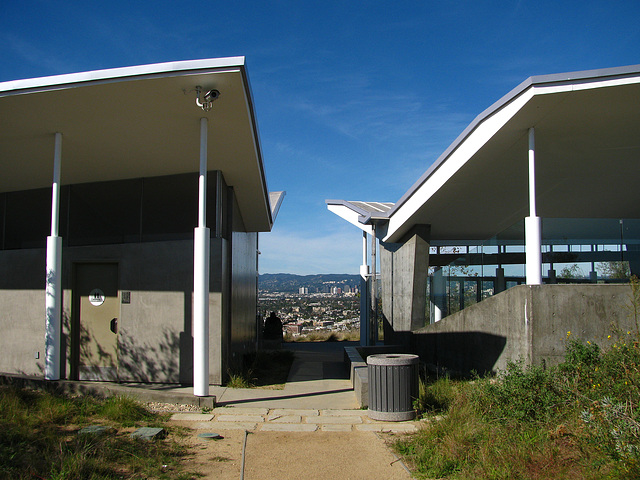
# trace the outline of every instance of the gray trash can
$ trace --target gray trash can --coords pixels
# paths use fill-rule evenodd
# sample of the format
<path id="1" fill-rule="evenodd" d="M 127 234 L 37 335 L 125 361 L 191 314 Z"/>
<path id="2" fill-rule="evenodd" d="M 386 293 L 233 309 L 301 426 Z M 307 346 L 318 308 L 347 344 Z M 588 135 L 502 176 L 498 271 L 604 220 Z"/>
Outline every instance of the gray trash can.
<path id="1" fill-rule="evenodd" d="M 415 418 L 415 412 L 413 408 L 413 400 L 418 396 L 418 379 L 419 359 L 418 355 L 402 354 L 379 354 L 367 356 L 369 387 L 369 403 L 368 414 L 371 419 L 386 421 L 403 421 Z"/>

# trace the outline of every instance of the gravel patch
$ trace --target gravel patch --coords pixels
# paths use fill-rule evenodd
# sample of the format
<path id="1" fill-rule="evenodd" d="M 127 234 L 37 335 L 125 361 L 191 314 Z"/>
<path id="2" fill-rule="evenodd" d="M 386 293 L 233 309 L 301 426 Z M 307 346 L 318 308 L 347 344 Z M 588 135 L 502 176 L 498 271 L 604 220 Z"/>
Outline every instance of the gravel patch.
<path id="1" fill-rule="evenodd" d="M 156 402 L 149 402 L 145 404 L 149 410 L 153 412 L 165 413 L 182 412 L 195 412 L 202 413 L 202 407 L 196 405 L 182 404 L 176 404 Z"/>

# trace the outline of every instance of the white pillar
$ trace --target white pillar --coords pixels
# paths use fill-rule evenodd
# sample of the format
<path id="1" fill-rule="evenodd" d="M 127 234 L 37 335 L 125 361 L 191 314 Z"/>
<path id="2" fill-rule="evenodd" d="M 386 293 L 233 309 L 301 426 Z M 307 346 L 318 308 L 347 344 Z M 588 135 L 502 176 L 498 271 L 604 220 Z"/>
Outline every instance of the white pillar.
<path id="1" fill-rule="evenodd" d="M 62 290 L 61 283 L 62 269 L 61 265 L 62 253 L 62 238 L 58 236 L 59 210 L 62 133 L 55 133 L 54 164 L 52 191 L 51 235 L 47 237 L 46 263 L 45 336 L 45 380 L 59 380 L 61 356 L 60 348 L 61 330 L 61 304 Z"/>
<path id="2" fill-rule="evenodd" d="M 198 225 L 194 232 L 194 276 L 193 337 L 194 345 L 193 390 L 195 396 L 209 396 L 209 275 L 210 253 L 210 229 L 206 227 L 206 199 L 207 177 L 207 136 L 208 122 L 206 118 L 201 118 L 200 125 L 200 157 L 198 203 Z"/>
<path id="3" fill-rule="evenodd" d="M 370 342 L 369 337 L 371 312 L 369 282 L 370 276 L 370 271 L 367 262 L 367 235 L 366 231 L 363 231 L 362 238 L 362 264 L 360 267 L 360 274 L 361 278 L 360 285 L 360 346 L 369 346 Z"/>
<path id="4" fill-rule="evenodd" d="M 529 196 L 530 216 L 525 218 L 525 235 L 526 267 L 526 281 L 527 285 L 542 285 L 542 245 L 541 220 L 537 215 L 536 209 L 535 168 L 535 131 L 533 127 L 529 129 Z"/>
<path id="5" fill-rule="evenodd" d="M 360 268 L 360 274 L 362 278 L 366 280 L 370 273 L 369 268 L 367 264 L 367 233 L 363 230 L 362 243 L 362 264 Z"/>
<path id="6" fill-rule="evenodd" d="M 375 346 L 378 339 L 378 307 L 377 264 L 377 248 L 376 225 L 372 223 L 371 248 L 371 263 L 370 267 L 371 275 L 370 287 L 371 289 L 371 312 L 369 320 L 369 345 Z"/>
<path id="7" fill-rule="evenodd" d="M 446 283 L 443 275 L 444 271 L 441 267 L 435 269 L 432 278 L 432 296 L 433 318 L 433 323 L 439 322 L 443 317 L 447 316 L 446 307 L 448 303 L 446 296 Z"/>

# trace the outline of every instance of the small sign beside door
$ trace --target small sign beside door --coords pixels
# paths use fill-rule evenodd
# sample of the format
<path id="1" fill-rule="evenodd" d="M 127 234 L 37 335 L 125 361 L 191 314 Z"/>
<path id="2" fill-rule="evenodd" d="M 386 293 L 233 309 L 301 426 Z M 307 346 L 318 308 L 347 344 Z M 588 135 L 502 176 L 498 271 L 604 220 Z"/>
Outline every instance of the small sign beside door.
<path id="1" fill-rule="evenodd" d="M 100 306 L 104 303 L 106 298 L 104 292 L 100 289 L 95 288 L 91 291 L 89 295 L 89 302 L 94 306 Z"/>

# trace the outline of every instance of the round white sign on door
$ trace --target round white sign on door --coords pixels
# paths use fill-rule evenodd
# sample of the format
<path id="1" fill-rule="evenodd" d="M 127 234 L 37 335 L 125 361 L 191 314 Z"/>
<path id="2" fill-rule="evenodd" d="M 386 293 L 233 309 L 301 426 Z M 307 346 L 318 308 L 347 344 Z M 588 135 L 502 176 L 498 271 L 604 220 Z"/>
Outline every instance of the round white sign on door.
<path id="1" fill-rule="evenodd" d="M 93 289 L 90 293 L 89 295 L 89 299 L 90 303 L 94 306 L 101 306 L 104 302 L 106 297 L 103 291 L 99 289 Z"/>

